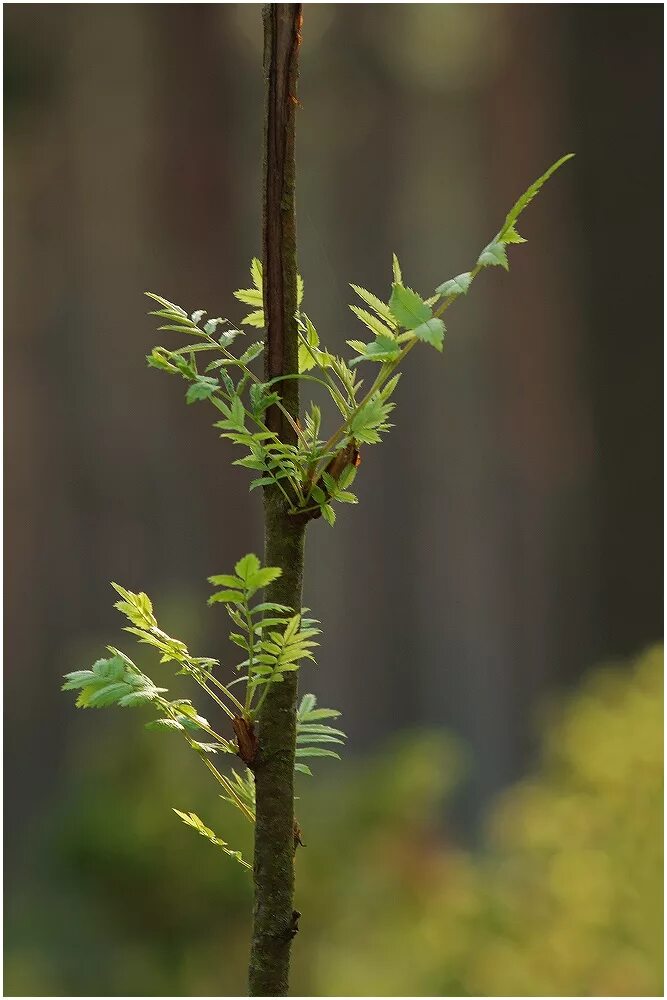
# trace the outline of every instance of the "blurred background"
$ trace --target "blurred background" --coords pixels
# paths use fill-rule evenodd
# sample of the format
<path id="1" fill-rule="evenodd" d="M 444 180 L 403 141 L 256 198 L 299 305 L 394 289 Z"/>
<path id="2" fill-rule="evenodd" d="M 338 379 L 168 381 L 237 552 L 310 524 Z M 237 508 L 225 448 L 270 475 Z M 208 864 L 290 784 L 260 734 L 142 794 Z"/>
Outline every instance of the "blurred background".
<path id="1" fill-rule="evenodd" d="M 297 904 L 304 914 L 295 950 L 295 995 L 662 995 L 662 956 L 662 266 L 662 5 L 321 4 L 305 6 L 298 120 L 298 229 L 306 308 L 330 348 L 364 332 L 347 308 L 351 280 L 387 297 L 396 250 L 407 282 L 423 292 L 472 264 L 518 194 L 564 151 L 578 153 L 527 211 L 509 274 L 493 268 L 450 313 L 444 357 L 415 351 L 397 395 L 396 425 L 382 447 L 366 449 L 355 487 L 362 506 L 341 508 L 335 531 L 319 520 L 308 531 L 306 602 L 325 623 L 325 643 L 301 687 L 341 710 L 350 745 L 345 758 L 300 781 L 298 809 L 307 848 L 299 852 Z M 248 835 L 176 741 L 144 732 L 137 712 L 78 713 L 59 689 L 63 672 L 87 666 L 122 635 L 108 580 L 152 594 L 163 627 L 203 655 L 226 656 L 226 616 L 206 606 L 208 574 L 227 571 L 244 551 L 261 550 L 261 507 L 204 405 L 184 407 L 184 385 L 145 368 L 144 355 L 157 341 L 142 293 L 148 287 L 187 307 L 240 320 L 245 308 L 232 297 L 260 244 L 262 33 L 259 5 L 11 4 L 5 5 L 5 442 L 6 494 L 5 801 L 5 995 L 234 995 L 244 992 L 250 889 L 245 873 L 179 824 L 169 807 L 196 811 L 224 838 L 248 850 Z"/>

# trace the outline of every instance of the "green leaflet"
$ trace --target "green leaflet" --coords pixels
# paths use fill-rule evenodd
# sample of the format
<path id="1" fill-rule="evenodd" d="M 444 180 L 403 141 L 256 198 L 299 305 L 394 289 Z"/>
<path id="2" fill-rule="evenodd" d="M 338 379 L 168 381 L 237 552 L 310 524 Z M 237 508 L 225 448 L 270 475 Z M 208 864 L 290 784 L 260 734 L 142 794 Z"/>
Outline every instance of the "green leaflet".
<path id="1" fill-rule="evenodd" d="M 310 768 L 302 763 L 303 757 L 327 756 L 340 757 L 335 751 L 327 751 L 317 744 L 326 743 L 344 744 L 346 737 L 343 732 L 319 721 L 324 718 L 334 718 L 341 714 L 334 709 L 316 709 L 317 700 L 314 694 L 306 694 L 302 698 L 297 711 L 297 763 L 294 768 L 307 774 L 312 774 Z"/>
<path id="2" fill-rule="evenodd" d="M 575 153 L 567 153 L 553 164 L 535 181 L 525 191 L 516 201 L 506 216 L 504 224 L 497 238 L 505 242 L 525 242 L 520 239 L 512 238 L 508 239 L 506 235 L 512 231 L 517 220 L 526 207 L 535 197 L 546 182 L 563 164 L 574 157 Z M 514 238 L 519 234 L 514 233 Z"/>
<path id="3" fill-rule="evenodd" d="M 231 850 L 226 842 L 217 836 L 211 829 L 207 827 L 199 817 L 193 812 L 187 813 L 174 808 L 173 810 L 178 817 L 188 826 L 195 830 L 198 834 L 206 839 L 215 846 L 220 848 L 225 854 L 235 860 L 248 870 L 252 870 L 252 866 L 245 861 L 240 852 Z"/>
<path id="4" fill-rule="evenodd" d="M 501 242 L 496 240 L 488 244 L 481 253 L 476 264 L 483 267 L 494 266 L 500 266 L 509 271 L 509 265 L 505 245 Z"/>
<path id="5" fill-rule="evenodd" d="M 467 294 L 469 288 L 473 279 L 473 274 L 469 271 L 458 275 L 442 284 L 436 288 L 436 292 L 440 295 L 444 297 L 463 295 Z"/>
<path id="6" fill-rule="evenodd" d="M 443 321 L 438 318 L 433 317 L 421 324 L 412 331 L 415 337 L 424 342 L 429 344 L 442 352 L 445 329 Z"/>
<path id="7" fill-rule="evenodd" d="M 408 330 L 412 330 L 424 323 L 432 317 L 432 310 L 416 292 L 395 282 L 392 287 L 392 293 L 389 304 L 392 313 L 398 323 Z"/>

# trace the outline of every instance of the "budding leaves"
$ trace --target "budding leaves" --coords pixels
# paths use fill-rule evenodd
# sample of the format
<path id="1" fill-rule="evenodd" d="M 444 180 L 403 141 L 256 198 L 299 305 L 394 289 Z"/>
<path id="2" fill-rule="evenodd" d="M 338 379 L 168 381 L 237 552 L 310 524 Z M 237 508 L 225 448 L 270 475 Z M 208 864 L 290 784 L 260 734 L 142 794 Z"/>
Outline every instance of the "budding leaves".
<path id="1" fill-rule="evenodd" d="M 398 323 L 420 340 L 430 344 L 438 350 L 442 351 L 445 330 L 445 326 L 441 319 L 433 316 L 432 307 L 426 302 L 413 290 L 395 282 L 392 287 L 392 293 L 389 304 L 390 310 Z"/>
<path id="2" fill-rule="evenodd" d="M 553 164 L 534 182 L 527 189 L 517 200 L 508 214 L 500 231 L 484 249 L 478 258 L 477 267 L 499 266 L 509 271 L 509 265 L 506 248 L 508 245 L 525 243 L 527 241 L 517 232 L 516 223 L 520 215 L 535 197 L 549 178 L 566 162 L 575 155 L 571 153 L 562 157 Z"/>

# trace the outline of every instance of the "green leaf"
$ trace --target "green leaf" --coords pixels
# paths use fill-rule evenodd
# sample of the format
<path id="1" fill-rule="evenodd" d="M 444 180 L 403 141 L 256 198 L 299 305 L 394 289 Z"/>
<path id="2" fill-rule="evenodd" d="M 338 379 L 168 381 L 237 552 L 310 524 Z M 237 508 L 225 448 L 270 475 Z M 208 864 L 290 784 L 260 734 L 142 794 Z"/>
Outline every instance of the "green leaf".
<path id="1" fill-rule="evenodd" d="M 227 320 L 220 317 L 212 318 L 207 321 L 204 326 L 204 331 L 210 336 L 214 335 L 218 326 L 227 322 Z"/>
<path id="2" fill-rule="evenodd" d="M 336 515 L 334 509 L 327 503 L 321 506 L 322 515 L 329 525 L 332 526 L 334 525 L 336 519 Z"/>
<path id="3" fill-rule="evenodd" d="M 172 809 L 175 813 L 185 824 L 193 829 L 215 846 L 220 848 L 227 856 L 231 857 L 247 869 L 251 870 L 251 865 L 244 860 L 240 852 L 231 850 L 228 846 L 226 842 L 219 837 L 209 828 L 205 825 L 198 815 L 192 812 L 188 813 L 176 809 Z"/>
<path id="4" fill-rule="evenodd" d="M 256 257 L 252 259 L 250 267 L 250 272 L 253 283 L 255 287 L 261 290 L 263 283 L 263 266 L 261 261 Z"/>
<path id="5" fill-rule="evenodd" d="M 225 574 L 215 575 L 208 577 L 208 582 L 216 586 L 230 587 L 233 589 L 244 589 L 244 582 L 237 577 Z"/>
<path id="6" fill-rule="evenodd" d="M 341 715 L 340 711 L 323 708 L 315 708 L 306 712 L 303 716 L 304 721 L 307 720 L 312 721 L 327 718 L 333 718 L 338 717 Z"/>
<path id="7" fill-rule="evenodd" d="M 328 734 L 345 738 L 347 737 L 344 732 L 327 725 L 314 723 L 303 722 L 299 719 L 298 728 L 298 732 L 306 734 L 309 733 Z"/>
<path id="8" fill-rule="evenodd" d="M 396 254 L 394 252 L 392 261 L 393 279 L 396 284 L 402 285 L 402 277 L 400 265 Z"/>
<path id="9" fill-rule="evenodd" d="M 78 699 L 76 704 L 80 707 L 96 707 L 98 708 L 117 703 L 120 698 L 133 692 L 132 686 L 124 682 L 113 682 L 111 684 L 93 689 L 89 688 L 84 689 Z"/>
<path id="10" fill-rule="evenodd" d="M 527 242 L 517 231 L 515 227 L 511 226 L 503 235 L 502 242 L 506 244 L 521 244 Z"/>
<path id="11" fill-rule="evenodd" d="M 210 605 L 216 603 L 234 603 L 241 604 L 245 602 L 245 599 L 242 593 L 236 590 L 223 590 L 215 593 L 208 598 L 208 604 Z"/>
<path id="12" fill-rule="evenodd" d="M 474 276 L 469 272 L 464 272 L 445 282 L 436 288 L 436 292 L 443 297 L 457 296 L 462 294 L 466 295 Z"/>
<path id="13" fill-rule="evenodd" d="M 341 759 L 339 754 L 333 751 L 317 747 L 297 747 L 295 754 L 295 758 L 310 757 L 332 757 L 340 760 Z"/>
<path id="14" fill-rule="evenodd" d="M 64 691 L 69 690 L 74 690 L 85 687 L 97 678 L 95 674 L 92 670 L 82 670 L 78 671 L 74 671 L 64 675 L 65 682 L 60 689 Z"/>
<path id="15" fill-rule="evenodd" d="M 167 689 L 154 687 L 150 686 L 130 693 L 120 698 L 118 701 L 119 706 L 124 707 L 140 707 L 141 705 L 149 703 L 159 697 L 159 693 L 164 693 Z"/>
<path id="16" fill-rule="evenodd" d="M 386 338 L 393 339 L 392 329 L 385 324 L 382 320 L 363 309 L 355 305 L 350 305 L 349 308 L 368 328 L 376 336 Z"/>
<path id="17" fill-rule="evenodd" d="M 306 333 L 301 332 L 299 336 L 298 358 L 299 372 L 301 373 L 309 371 L 316 366 L 316 361 L 313 355 L 319 346 L 319 336 L 314 326 L 308 317 L 304 315 L 304 320 L 306 328 Z"/>
<path id="18" fill-rule="evenodd" d="M 432 317 L 432 310 L 416 292 L 398 283 L 394 283 L 389 304 L 392 313 L 400 325 L 411 331 L 424 323 Z"/>
<path id="19" fill-rule="evenodd" d="M 234 425 L 236 427 L 240 429 L 244 427 L 245 415 L 245 409 L 239 396 L 234 396 L 231 402 L 230 420 Z"/>
<path id="20" fill-rule="evenodd" d="M 401 347 L 397 340 L 391 336 L 379 335 L 375 341 L 369 344 L 353 340 L 347 341 L 348 345 L 357 350 L 360 356 L 350 361 L 350 368 L 364 360 L 376 361 L 380 362 L 396 360 L 401 354 Z"/>
<path id="21" fill-rule="evenodd" d="M 372 293 L 364 288 L 354 284 L 350 285 L 360 298 L 376 312 L 380 318 L 386 322 L 392 328 L 397 324 L 389 308 L 389 306 Z"/>
<path id="22" fill-rule="evenodd" d="M 160 718 L 145 724 L 145 728 L 150 731 L 164 731 L 168 730 L 177 731 L 183 731 L 184 729 L 183 725 L 175 720 L 170 718 Z"/>
<path id="23" fill-rule="evenodd" d="M 521 195 L 507 215 L 503 226 L 497 238 L 499 241 L 512 242 L 517 242 L 516 239 L 506 239 L 508 233 L 513 229 L 514 225 L 522 212 L 538 193 L 546 181 L 566 162 L 576 154 L 570 153 L 562 157 L 549 167 L 547 171 L 542 175 Z"/>
<path id="24" fill-rule="evenodd" d="M 261 354 L 264 349 L 264 342 L 258 341 L 249 346 L 239 359 L 239 364 L 247 366 L 249 364 L 257 357 Z"/>
<path id="25" fill-rule="evenodd" d="M 217 380 L 207 376 L 202 376 L 188 388 L 186 395 L 186 403 L 191 404 L 197 401 L 208 399 L 215 393 L 219 386 Z"/>
<path id="26" fill-rule="evenodd" d="M 247 583 L 248 578 L 256 574 L 260 568 L 260 561 L 255 554 L 249 553 L 240 559 L 235 566 L 235 572 L 238 578 Z"/>
<path id="27" fill-rule="evenodd" d="M 265 323 L 264 320 L 264 314 L 263 310 L 257 310 L 250 313 L 241 321 L 243 324 L 252 326 L 258 328 L 264 328 Z"/>
<path id="28" fill-rule="evenodd" d="M 414 335 L 419 339 L 434 346 L 438 350 L 442 352 L 445 329 L 444 322 L 440 319 L 434 317 L 421 324 L 413 330 Z"/>
<path id="29" fill-rule="evenodd" d="M 250 575 L 248 579 L 248 585 L 251 591 L 250 597 L 255 592 L 268 586 L 282 575 L 282 569 L 278 567 L 265 567 Z"/>
<path id="30" fill-rule="evenodd" d="M 246 304 L 257 307 L 263 307 L 263 296 L 261 291 L 255 288 L 253 289 L 244 289 L 238 290 L 233 293 L 238 300 Z"/>
<path id="31" fill-rule="evenodd" d="M 100 659 L 95 662 L 91 668 L 95 676 L 98 681 L 103 680 L 109 681 L 116 680 L 121 680 L 125 674 L 125 664 L 123 660 L 120 656 L 115 656 L 111 658 Z M 130 595 L 134 597 L 139 595 Z"/>
<path id="32" fill-rule="evenodd" d="M 316 696 L 311 693 L 304 694 L 299 705 L 297 713 L 299 717 L 313 709 L 316 704 Z"/>
<path id="33" fill-rule="evenodd" d="M 500 266 L 509 271 L 509 265 L 505 245 L 496 239 L 486 246 L 478 258 L 477 264 L 482 267 L 495 266 Z"/>
<path id="34" fill-rule="evenodd" d="M 303 744 L 332 743 L 340 744 L 344 743 L 344 740 L 336 736 L 328 734 L 320 734 L 309 732 L 302 733 L 304 734 L 297 735 L 296 740 L 297 745 Z"/>
<path id="35" fill-rule="evenodd" d="M 312 770 L 305 764 L 301 762 L 295 762 L 294 769 L 296 771 L 312 776 Z"/>
<path id="36" fill-rule="evenodd" d="M 160 296 L 151 292 L 147 291 L 143 293 L 148 297 L 154 300 L 166 308 L 179 314 L 187 318 L 187 312 L 179 306 Z"/>

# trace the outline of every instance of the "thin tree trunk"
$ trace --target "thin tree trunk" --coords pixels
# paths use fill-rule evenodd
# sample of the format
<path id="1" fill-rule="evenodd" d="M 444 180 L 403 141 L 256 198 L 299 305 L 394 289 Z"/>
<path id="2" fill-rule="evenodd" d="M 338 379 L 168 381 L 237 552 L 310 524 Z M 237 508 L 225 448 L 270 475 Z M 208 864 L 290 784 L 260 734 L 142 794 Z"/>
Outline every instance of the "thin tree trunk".
<path id="1" fill-rule="evenodd" d="M 293 909 L 294 875 L 294 770 L 297 682 L 297 672 L 288 672 L 283 682 L 270 687 L 258 720 L 258 751 L 254 766 L 256 790 L 256 816 L 254 870 L 255 902 L 249 980 L 250 996 L 281 996 L 287 994 L 291 941 L 296 931 L 298 916 Z M 267 333 L 265 378 L 298 372 L 298 336 L 294 317 L 297 304 L 294 144 L 298 56 L 301 4 L 267 4 L 264 8 L 264 68 L 266 93 L 265 126 L 263 249 L 264 299 Z M 266 599 L 301 609 L 305 519 L 288 515 L 283 495 L 271 487 L 265 491 L 265 565 L 282 567 L 283 574 L 268 590 Z M 268 415 L 268 425 L 286 442 L 293 443 L 294 432 L 280 411 L 273 407 Z M 299 411 L 298 380 L 281 382 L 283 404 L 296 419 Z"/>

